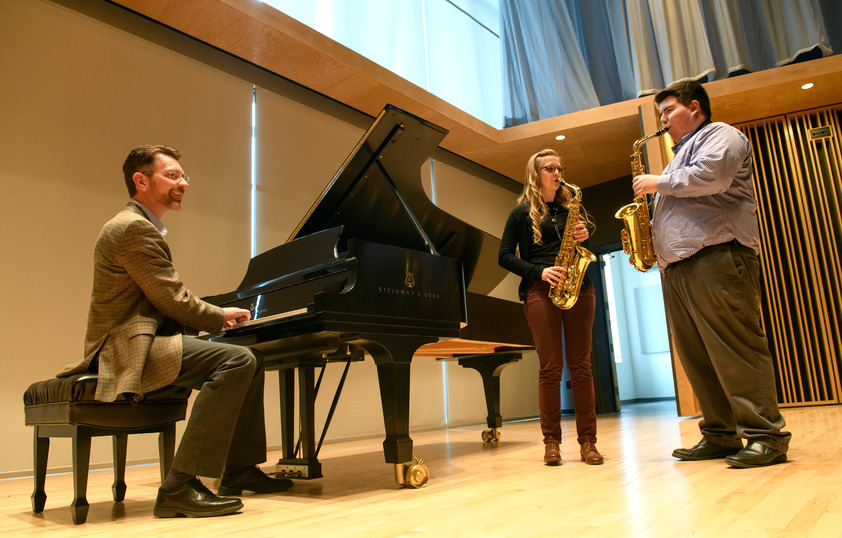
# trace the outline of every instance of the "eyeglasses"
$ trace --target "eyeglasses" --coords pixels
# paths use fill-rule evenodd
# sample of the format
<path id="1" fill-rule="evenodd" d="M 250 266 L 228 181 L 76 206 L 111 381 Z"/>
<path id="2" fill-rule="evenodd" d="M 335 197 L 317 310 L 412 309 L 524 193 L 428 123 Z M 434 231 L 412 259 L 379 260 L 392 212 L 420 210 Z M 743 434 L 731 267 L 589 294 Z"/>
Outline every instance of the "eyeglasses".
<path id="1" fill-rule="evenodd" d="M 170 171 L 158 172 L 158 173 L 175 181 L 179 182 L 183 179 L 189 186 L 190 182 L 190 177 L 185 174 L 178 172 L 174 170 L 168 170 Z M 157 172 L 150 172 L 148 173 L 144 173 L 144 175 L 150 176 Z"/>
<path id="2" fill-rule="evenodd" d="M 557 171 L 563 178 L 564 174 L 565 168 L 552 165 L 548 165 L 550 166 L 544 166 L 540 168 L 544 170 L 545 170 L 551 174 L 555 174 Z"/>

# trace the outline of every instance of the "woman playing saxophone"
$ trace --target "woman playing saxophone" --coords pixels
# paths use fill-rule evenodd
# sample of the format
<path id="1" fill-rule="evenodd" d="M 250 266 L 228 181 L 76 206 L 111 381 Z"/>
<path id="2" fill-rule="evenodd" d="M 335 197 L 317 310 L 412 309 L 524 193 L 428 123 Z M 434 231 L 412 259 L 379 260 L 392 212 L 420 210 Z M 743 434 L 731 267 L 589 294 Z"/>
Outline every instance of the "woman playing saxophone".
<path id="1" fill-rule="evenodd" d="M 580 459 L 588 464 L 602 464 L 603 458 L 596 449 L 596 422 L 595 397 L 590 358 L 595 305 L 594 288 L 587 275 L 583 276 L 577 299 L 569 309 L 557 308 L 549 296 L 551 288 L 561 285 L 569 277 L 567 268 L 556 265 L 556 258 L 562 246 L 566 228 L 572 225 L 575 244 L 588 240 L 590 219 L 572 193 L 579 191 L 563 184 L 563 170 L 557 152 L 547 149 L 533 155 L 527 163 L 523 191 L 507 220 L 501 240 L 498 261 L 502 267 L 521 277 L 519 292 L 532 333 L 540 363 L 538 390 L 540 422 L 545 447 L 544 463 L 557 466 L 561 461 L 561 384 L 565 354 L 570 373 Z M 580 218 L 567 222 L 570 207 L 579 211 Z"/>

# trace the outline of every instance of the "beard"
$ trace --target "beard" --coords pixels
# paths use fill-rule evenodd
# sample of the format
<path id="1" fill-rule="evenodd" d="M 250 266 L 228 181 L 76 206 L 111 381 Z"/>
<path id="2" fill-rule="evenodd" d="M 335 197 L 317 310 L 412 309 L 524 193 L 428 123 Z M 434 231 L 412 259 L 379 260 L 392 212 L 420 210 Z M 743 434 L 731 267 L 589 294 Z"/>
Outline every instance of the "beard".
<path id="1" fill-rule="evenodd" d="M 161 194 L 159 198 L 158 202 L 164 205 L 171 210 L 181 210 L 182 204 L 183 192 L 177 189 L 171 189 L 165 194 Z"/>

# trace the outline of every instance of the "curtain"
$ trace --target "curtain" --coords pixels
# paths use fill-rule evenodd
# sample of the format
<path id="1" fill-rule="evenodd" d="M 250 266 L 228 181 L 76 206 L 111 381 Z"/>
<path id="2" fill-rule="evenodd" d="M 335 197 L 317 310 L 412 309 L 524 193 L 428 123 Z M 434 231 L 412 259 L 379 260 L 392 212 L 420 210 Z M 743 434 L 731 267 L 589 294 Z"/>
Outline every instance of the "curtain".
<path id="1" fill-rule="evenodd" d="M 828 30 L 842 27 L 842 11 L 830 0 L 501 0 L 501 40 L 503 64 L 504 125 L 512 126 L 651 94 L 675 81 L 688 78 L 707 81 L 780 66 L 802 59 L 831 55 L 833 50 Z"/>
<path id="2" fill-rule="evenodd" d="M 560 2 L 538 2 L 530 5 L 530 9 L 522 9 L 513 2 L 503 1 L 502 34 L 510 38 L 503 51 L 504 80 L 509 79 L 508 87 L 504 86 L 504 95 L 512 104 L 512 116 L 522 123 L 547 117 L 545 110 L 580 110 L 599 106 L 599 101 L 588 71 L 586 61 L 567 6 Z"/>

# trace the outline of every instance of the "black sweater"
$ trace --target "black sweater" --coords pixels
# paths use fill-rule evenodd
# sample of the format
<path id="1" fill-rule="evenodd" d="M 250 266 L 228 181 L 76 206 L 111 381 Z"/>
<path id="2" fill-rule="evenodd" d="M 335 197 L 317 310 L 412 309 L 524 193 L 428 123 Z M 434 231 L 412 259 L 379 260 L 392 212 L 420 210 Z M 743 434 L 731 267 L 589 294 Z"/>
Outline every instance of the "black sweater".
<path id="1" fill-rule="evenodd" d="M 560 247 L 568 214 L 568 210 L 553 203 L 548 204 L 549 209 L 557 211 L 556 216 L 557 230 L 548 216 L 542 224 L 542 245 L 536 244 L 533 240 L 532 224 L 529 214 L 529 205 L 525 201 L 513 209 L 507 220 L 501 240 L 498 255 L 498 262 L 500 266 L 521 277 L 519 288 L 519 299 L 525 301 L 528 285 L 533 281 L 540 281 L 544 269 L 553 266 L 555 257 Z M 582 282 L 583 287 L 591 283 L 586 273 Z M 582 245 L 587 246 L 587 241 Z"/>

